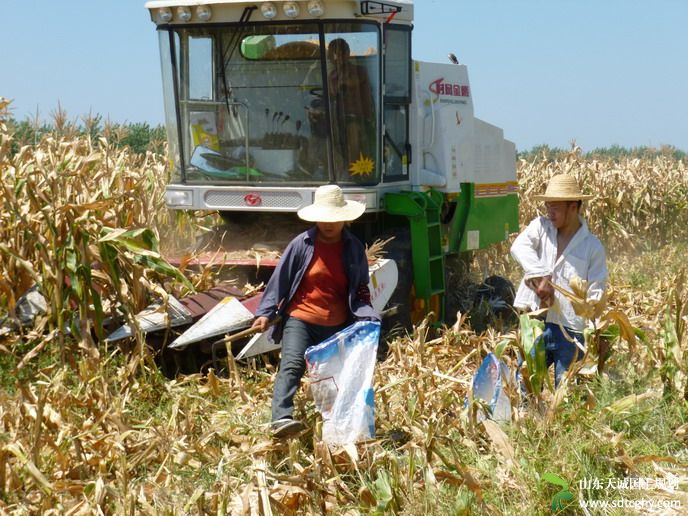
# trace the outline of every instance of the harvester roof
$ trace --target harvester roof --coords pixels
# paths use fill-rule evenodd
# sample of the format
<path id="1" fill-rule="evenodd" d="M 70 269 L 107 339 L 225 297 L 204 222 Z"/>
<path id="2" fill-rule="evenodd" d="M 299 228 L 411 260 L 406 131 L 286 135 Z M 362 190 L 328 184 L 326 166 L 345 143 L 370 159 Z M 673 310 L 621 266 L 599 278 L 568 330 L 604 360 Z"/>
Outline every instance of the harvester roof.
<path id="1" fill-rule="evenodd" d="M 270 3 L 279 5 L 287 3 L 297 4 L 300 8 L 300 14 L 295 17 L 302 19 L 307 14 L 312 3 L 317 2 L 323 7 L 324 14 L 314 16 L 318 18 L 332 18 L 367 15 L 373 17 L 388 16 L 398 9 L 396 19 L 408 22 L 413 20 L 413 0 L 384 0 L 380 1 L 366 0 L 270 0 L 260 1 L 238 0 L 150 0 L 145 3 L 145 7 L 150 10 L 152 16 L 155 10 L 182 7 L 194 8 L 201 6 L 206 6 L 219 9 L 220 7 L 237 9 L 243 5 L 247 7 L 252 6 L 260 7 L 261 5 Z M 206 22 L 224 22 L 229 20 L 217 18 L 225 18 L 212 15 L 212 19 L 202 20 Z M 275 19 L 285 20 L 285 18 L 279 13 Z M 153 15 L 154 22 L 159 21 Z M 189 20 L 195 23 L 199 20 Z M 279 8 L 277 12 L 283 10 Z"/>
<path id="2" fill-rule="evenodd" d="M 256 4 L 261 2 L 242 0 L 150 0 L 144 5 L 148 9 L 163 7 L 184 6 L 210 5 L 215 4 L 240 4 L 244 3 L 249 4 Z M 368 2 L 374 4 L 386 4 L 394 6 L 399 5 L 405 9 L 413 5 L 413 0 L 386 0 L 382 2 Z M 320 0 L 322 4 L 345 3 L 354 4 L 361 3 L 357 0 Z M 274 3 L 282 3 L 295 0 L 268 0 Z"/>

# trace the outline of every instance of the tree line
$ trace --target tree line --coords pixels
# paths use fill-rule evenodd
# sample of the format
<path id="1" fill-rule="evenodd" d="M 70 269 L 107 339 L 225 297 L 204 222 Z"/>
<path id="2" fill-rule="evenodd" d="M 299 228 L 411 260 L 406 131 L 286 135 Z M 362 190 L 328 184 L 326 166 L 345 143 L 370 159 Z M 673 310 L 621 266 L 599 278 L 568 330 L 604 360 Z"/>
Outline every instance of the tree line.
<path id="1" fill-rule="evenodd" d="M 119 147 L 127 146 L 136 153 L 154 152 L 161 153 L 165 152 L 166 136 L 166 128 L 162 125 L 151 126 L 148 122 L 135 122 L 115 123 L 104 121 L 102 115 L 87 115 L 77 120 L 68 120 L 63 110 L 59 108 L 52 115 L 52 120 L 39 122 L 31 119 L 17 120 L 10 117 L 8 125 L 15 138 L 11 149 L 14 153 L 23 145 L 37 144 L 46 134 L 57 134 L 61 136 L 73 137 L 89 135 L 93 139 L 104 136 Z M 688 158 L 686 151 L 671 145 L 628 147 L 617 145 L 598 148 L 585 152 L 574 144 L 568 150 L 543 144 L 517 153 L 519 159 L 530 161 L 541 159 L 548 161 L 557 161 L 574 151 L 587 159 L 614 160 L 626 158 L 653 158 L 659 156 L 664 156 L 679 160 Z"/>
<path id="2" fill-rule="evenodd" d="M 136 153 L 154 152 L 160 154 L 165 152 L 167 136 L 165 127 L 161 125 L 152 126 L 146 122 L 136 122 L 114 123 L 104 120 L 102 115 L 88 115 L 76 120 L 69 120 L 62 110 L 52 113 L 52 121 L 40 121 L 28 119 L 20 120 L 9 118 L 7 125 L 13 136 L 11 152 L 16 153 L 22 146 L 38 144 L 44 136 L 53 135 L 69 138 L 88 136 L 92 139 L 104 137 L 119 147 L 128 147 Z"/>
<path id="3" fill-rule="evenodd" d="M 573 152 L 587 159 L 608 160 L 617 161 L 626 158 L 651 159 L 656 157 L 663 156 L 677 160 L 685 160 L 688 156 L 686 152 L 672 145 L 625 147 L 618 145 L 613 145 L 608 147 L 594 148 L 593 150 L 585 152 L 574 144 L 573 142 L 571 148 L 567 149 L 556 147 L 551 147 L 545 144 L 535 146 L 528 150 L 518 151 L 518 158 L 530 161 L 537 159 L 554 162 L 563 158 L 567 155 Z"/>

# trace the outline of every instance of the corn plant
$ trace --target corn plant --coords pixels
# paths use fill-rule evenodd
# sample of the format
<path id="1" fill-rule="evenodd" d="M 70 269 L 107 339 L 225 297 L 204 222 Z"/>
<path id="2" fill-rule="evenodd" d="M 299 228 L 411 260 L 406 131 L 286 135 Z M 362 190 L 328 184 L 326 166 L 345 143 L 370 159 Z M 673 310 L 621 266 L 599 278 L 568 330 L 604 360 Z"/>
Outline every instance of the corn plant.
<path id="1" fill-rule="evenodd" d="M 579 147 L 574 146 L 562 159 L 550 160 L 547 155 L 537 155 L 529 160 L 521 159 L 518 167 L 520 198 L 521 221 L 527 223 L 541 212 L 541 204 L 533 201 L 533 195 L 544 192 L 547 183 L 553 175 L 561 173 L 570 174 L 577 178 L 584 192 L 594 194 L 595 198 L 585 203 L 584 214 L 592 231 L 600 237 L 610 249 L 615 250 L 653 248 L 664 244 L 685 241 L 688 235 L 688 167 L 685 160 L 663 155 L 643 159 L 628 157 L 617 159 L 585 159 Z"/>
<path id="2" fill-rule="evenodd" d="M 496 353 L 509 360 L 505 349 L 516 344 L 524 357 L 531 391 L 548 396 L 544 357 L 536 345 L 541 323 L 523 318 L 518 332 L 506 335 L 492 328 L 480 335 L 460 324 L 428 341 L 427 325 L 391 342 L 389 358 L 375 368 L 377 439 L 333 450 L 322 442 L 317 418 L 302 391 L 296 397 L 296 416 L 311 423 L 312 430 L 287 443 L 269 438 L 269 408 L 275 368 L 241 367 L 231 381 L 214 375 L 191 375 L 169 381 L 97 343 L 100 318 L 114 313 L 129 316 L 148 303 L 150 295 L 181 294 L 191 287 L 161 257 L 161 243 L 178 227 L 161 202 L 166 173 L 165 158 L 152 154 L 137 156 L 113 144 L 121 136 L 112 132 L 78 135 L 61 110 L 56 111 L 55 129 L 29 145 L 8 150 L 15 141 L 3 123 L 8 103 L 0 103 L 0 309 L 7 312 L 25 289 L 37 283 L 50 301 L 47 329 L 37 325 L 32 331 L 0 339 L 0 512 L 25 514 L 156 513 L 268 514 L 377 513 L 434 514 L 542 512 L 564 497 L 542 481 L 562 486 L 591 467 L 612 477 L 619 470 L 648 475 L 638 469 L 664 461 L 651 475 L 669 470 L 686 481 L 688 469 L 666 456 L 679 449 L 687 433 L 684 408 L 675 402 L 633 414 L 644 419 L 637 431 L 626 431 L 625 418 L 643 397 L 652 397 L 654 370 L 677 390 L 686 370 L 685 283 L 664 271 L 663 263 L 684 261 L 686 179 L 685 162 L 669 157 L 612 160 L 584 159 L 576 149 L 557 160 L 521 160 L 519 168 L 524 223 L 537 213 L 530 194 L 542 192 L 550 175 L 565 171 L 578 176 L 585 190 L 599 195 L 586 209 L 592 231 L 602 236 L 610 251 L 611 263 L 625 265 L 616 251 L 647 238 L 650 243 L 680 242 L 643 262 L 635 256 L 633 263 L 650 277 L 643 289 L 619 283 L 610 292 L 609 304 L 586 335 L 589 350 L 598 333 L 629 341 L 627 356 L 634 369 L 648 375 L 649 393 L 637 396 L 633 381 L 598 382 L 632 391 L 605 407 L 561 404 L 560 416 L 540 424 L 529 414 L 500 430 L 497 424 L 471 424 L 463 409 L 473 375 L 496 341 Z M 503 248 L 484 266 L 514 273 Z M 52 359 L 58 342 L 77 367 L 63 367 Z M 646 346 L 633 347 L 641 334 L 635 326 L 644 328 Z M 571 290 L 586 311 L 587 294 Z M 658 450 L 657 435 L 662 433 L 664 450 Z"/>
<path id="3" fill-rule="evenodd" d="M 525 369 L 522 376 L 527 391 L 537 397 L 541 395 L 545 383 L 549 380 L 548 371 L 545 354 L 545 344 L 541 336 L 544 329 L 544 322 L 538 319 L 532 318 L 526 314 L 522 314 L 519 318 L 519 339 L 517 342 L 518 349 L 524 359 Z"/>
<path id="4" fill-rule="evenodd" d="M 686 327 L 688 316 L 688 290 L 685 283 L 685 271 L 683 271 L 675 278 L 674 286 L 668 296 L 666 309 L 661 323 L 659 345 L 654 351 L 655 358 L 659 364 L 661 377 L 664 387 L 664 396 L 672 396 L 679 388 L 680 375 L 683 375 L 685 383 L 683 390 L 684 399 L 688 401 L 688 352 L 686 352 L 686 345 L 688 341 L 686 333 Z"/>
<path id="5" fill-rule="evenodd" d="M 109 315 L 117 315 L 116 306 L 126 314 L 136 313 L 148 304 L 155 284 L 170 283 L 169 288 L 191 290 L 192 286 L 180 273 L 166 263 L 159 252 L 157 227 L 165 225 L 167 214 L 162 198 L 166 176 L 163 158 L 152 154 L 140 155 L 125 149 L 117 149 L 105 137 L 75 136 L 62 110 L 55 113 L 55 133 L 46 135 L 38 144 L 22 147 L 14 154 L 7 152 L 14 140 L 4 120 L 0 118 L 0 140 L 2 147 L 0 162 L 0 298 L 11 313 L 18 296 L 35 283 L 48 301 L 48 328 L 55 332 L 62 359 L 72 355 L 66 349 L 69 334 L 82 349 L 94 349 L 93 335 L 101 341 L 104 320 Z M 3 100 L 0 104 L 0 111 L 6 110 L 9 104 Z"/>

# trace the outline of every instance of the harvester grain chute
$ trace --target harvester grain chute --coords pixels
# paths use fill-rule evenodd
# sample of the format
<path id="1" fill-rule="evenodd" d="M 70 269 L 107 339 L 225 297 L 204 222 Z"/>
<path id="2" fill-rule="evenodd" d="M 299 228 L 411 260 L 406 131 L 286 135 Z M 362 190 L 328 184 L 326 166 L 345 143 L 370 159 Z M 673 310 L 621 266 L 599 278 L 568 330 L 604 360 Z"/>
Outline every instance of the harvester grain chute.
<path id="1" fill-rule="evenodd" d="M 236 245 L 240 231 L 248 235 L 247 250 L 261 238 L 252 225 L 268 223 L 270 236 L 280 235 L 286 244 L 297 233 L 295 211 L 312 203 L 314 190 L 321 184 L 337 183 L 349 198 L 365 203 L 367 212 L 350 227 L 364 243 L 395 236 L 386 258 L 396 264 L 394 286 L 386 278 L 385 289 L 394 291 L 379 308 L 399 307 L 391 322 L 408 326 L 431 314 L 436 323 L 451 322 L 456 313 L 454 277 L 445 267 L 463 254 L 501 242 L 518 229 L 518 207 L 514 143 L 504 139 L 502 130 L 475 117 L 467 66 L 455 63 L 439 64 L 412 60 L 411 51 L 414 6 L 412 0 L 366 1 L 343 0 L 275 1 L 210 0 L 202 3 L 183 0 L 156 0 L 145 3 L 159 34 L 164 99 L 171 177 L 165 200 L 170 209 L 218 211 L 229 225 L 229 240 Z M 229 259 L 229 263 L 256 263 L 248 256 Z M 259 263 L 265 273 L 274 260 Z M 376 292 L 375 275 L 370 288 Z"/>

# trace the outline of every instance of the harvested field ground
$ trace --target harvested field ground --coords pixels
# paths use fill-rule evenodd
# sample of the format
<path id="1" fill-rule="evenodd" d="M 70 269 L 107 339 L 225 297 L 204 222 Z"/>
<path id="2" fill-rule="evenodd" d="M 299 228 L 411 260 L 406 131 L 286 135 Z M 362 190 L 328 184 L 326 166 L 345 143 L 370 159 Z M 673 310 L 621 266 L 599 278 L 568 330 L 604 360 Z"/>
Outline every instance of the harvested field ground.
<path id="1" fill-rule="evenodd" d="M 472 375 L 485 355 L 502 344 L 506 362 L 513 366 L 518 327 L 478 334 L 464 325 L 429 336 L 422 324 L 411 335 L 393 340 L 389 358 L 377 367 L 375 378 L 377 439 L 355 446 L 331 450 L 320 439 L 320 420 L 303 388 L 297 397 L 296 415 L 308 423 L 308 430 L 291 442 L 271 440 L 268 427 L 274 368 L 259 361 L 237 368 L 229 378 L 194 375 L 167 381 L 159 372 L 140 337 L 127 353 L 102 343 L 99 324 L 120 305 L 129 317 L 167 291 L 177 295 L 213 284 L 212 274 L 198 271 L 184 280 L 160 260 L 158 243 L 171 233 L 193 235 L 197 224 L 210 225 L 220 221 L 175 218 L 163 208 L 164 158 L 114 149 L 104 137 L 96 141 L 59 133 L 10 156 L 11 135 L 0 121 L 0 320 L 12 310 L 19 294 L 38 281 L 50 306 L 33 328 L 0 336 L 0 512 L 23 514 L 228 514 L 548 514 L 558 492 L 569 491 L 572 513 L 607 514 L 684 514 L 688 505 L 688 363 L 686 257 L 688 250 L 688 173 L 685 162 L 665 157 L 602 162 L 581 159 L 578 150 L 555 162 L 544 156 L 518 164 L 524 224 L 537 212 L 528 195 L 542 190 L 549 176 L 562 170 L 578 177 L 586 190 L 599 196 L 585 211 L 593 230 L 608 246 L 611 277 L 610 307 L 624 314 L 637 331 L 630 343 L 615 337 L 604 374 L 584 376 L 553 393 L 549 388 L 505 425 L 476 422 L 474 405 L 464 406 Z M 504 245 L 476 256 L 473 274 L 499 273 L 516 280 L 519 274 Z M 624 509 L 580 508 L 579 501 L 611 501 L 626 499 Z"/>

